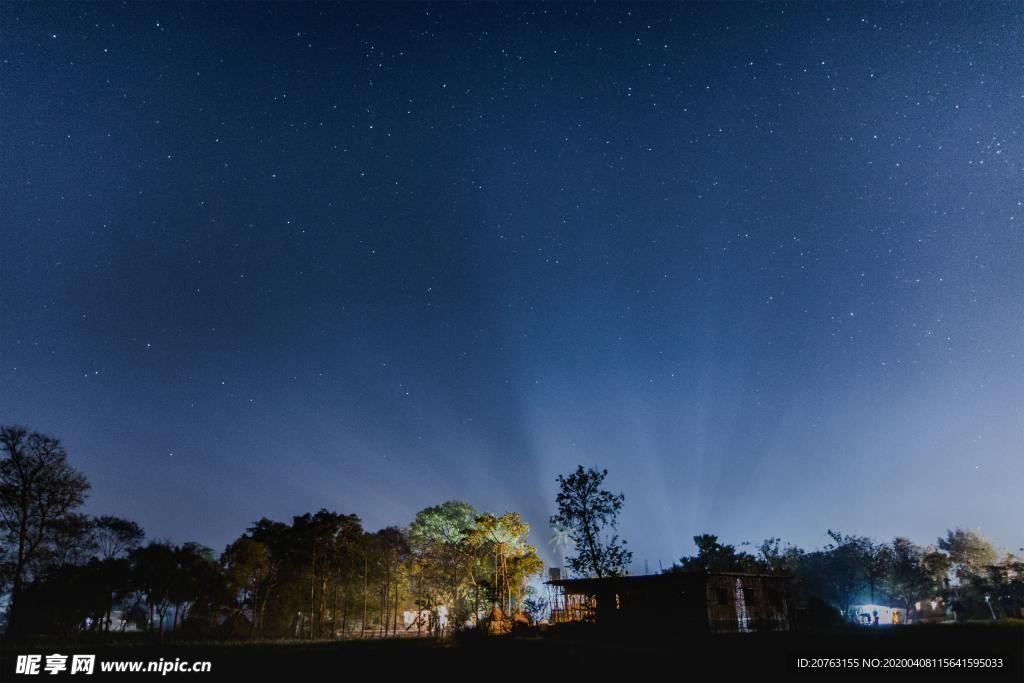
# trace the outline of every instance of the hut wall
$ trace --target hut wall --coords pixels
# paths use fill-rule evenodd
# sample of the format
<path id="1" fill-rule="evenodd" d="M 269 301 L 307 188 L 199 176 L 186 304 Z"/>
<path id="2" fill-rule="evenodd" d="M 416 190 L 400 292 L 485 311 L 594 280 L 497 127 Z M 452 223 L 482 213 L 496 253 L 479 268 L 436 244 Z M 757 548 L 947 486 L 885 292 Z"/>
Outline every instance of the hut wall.
<path id="1" fill-rule="evenodd" d="M 709 575 L 706 579 L 707 616 L 709 629 L 715 632 L 736 632 L 789 630 L 789 621 L 787 602 L 787 583 L 785 579 L 759 576 Z"/>
<path id="2" fill-rule="evenodd" d="M 592 621 L 609 627 L 653 632 L 668 631 L 696 631 L 735 632 L 789 630 L 789 618 L 787 604 L 789 579 L 785 577 L 732 574 L 711 574 L 681 573 L 644 577 L 618 577 L 561 582 L 553 587 L 551 622 Z"/>

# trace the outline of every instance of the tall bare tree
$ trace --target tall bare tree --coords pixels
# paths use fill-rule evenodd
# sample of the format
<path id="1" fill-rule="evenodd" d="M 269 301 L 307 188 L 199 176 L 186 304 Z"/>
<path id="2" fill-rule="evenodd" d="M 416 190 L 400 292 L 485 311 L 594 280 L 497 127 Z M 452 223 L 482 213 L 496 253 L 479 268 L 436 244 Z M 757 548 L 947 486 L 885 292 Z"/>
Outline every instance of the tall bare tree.
<path id="1" fill-rule="evenodd" d="M 145 533 L 141 526 L 132 520 L 106 515 L 92 519 L 92 541 L 101 559 L 111 559 L 125 555 L 132 550 L 140 545 L 144 539 Z"/>
<path id="2" fill-rule="evenodd" d="M 7 631 L 16 634 L 18 600 L 35 561 L 52 547 L 55 537 L 74 510 L 84 503 L 89 486 L 86 477 L 68 464 L 65 450 L 57 439 L 16 426 L 0 427 L 0 445 L 5 453 L 0 465 L 0 530 L 6 556 L 10 557 L 11 606 Z"/>

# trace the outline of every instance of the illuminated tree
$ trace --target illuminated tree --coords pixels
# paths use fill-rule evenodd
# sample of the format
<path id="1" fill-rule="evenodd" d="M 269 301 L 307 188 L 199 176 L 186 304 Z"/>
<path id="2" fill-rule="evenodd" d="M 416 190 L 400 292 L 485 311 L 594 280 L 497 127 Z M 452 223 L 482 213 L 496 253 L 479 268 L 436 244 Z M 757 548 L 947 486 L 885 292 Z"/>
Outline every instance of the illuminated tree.
<path id="1" fill-rule="evenodd" d="M 977 531 L 958 528 L 954 530 L 948 530 L 946 536 L 938 539 L 938 547 L 948 555 L 949 562 L 959 583 L 950 590 L 957 619 L 996 617 L 990 602 L 993 596 L 1003 592 L 997 582 L 990 581 L 992 577 L 998 575 L 991 570 L 997 562 L 997 554 L 991 543 Z"/>
<path id="2" fill-rule="evenodd" d="M 947 553 L 958 578 L 962 581 L 966 581 L 985 572 L 987 567 L 996 563 L 997 559 L 997 553 L 989 541 L 976 531 L 958 528 L 954 530 L 948 530 L 946 537 L 938 539 L 938 547 Z"/>
<path id="3" fill-rule="evenodd" d="M 488 513 L 479 516 L 473 529 L 468 536 L 467 541 L 490 561 L 486 579 L 491 588 L 493 601 L 506 616 L 519 611 L 524 591 L 529 577 L 540 573 L 543 567 L 535 548 L 526 541 L 530 526 L 522 522 L 519 513 L 507 512 L 499 517 Z"/>
<path id="4" fill-rule="evenodd" d="M 238 587 L 244 584 L 248 574 L 256 588 L 254 616 L 256 633 L 268 636 L 315 637 L 346 630 L 355 597 L 362 594 L 371 560 L 359 517 L 322 510 L 316 513 L 296 516 L 290 525 L 264 518 L 255 523 L 243 537 L 260 544 L 265 548 L 266 560 L 262 558 L 263 550 L 254 553 L 231 547 L 226 554 L 229 572 L 235 587 L 234 600 L 247 600 Z M 238 576 L 231 570 L 237 562 Z"/>
<path id="5" fill-rule="evenodd" d="M 467 502 L 451 500 L 436 506 L 426 508 L 417 513 L 409 529 L 410 540 L 415 544 L 433 543 L 458 544 L 474 525 L 478 512 Z"/>
<path id="6" fill-rule="evenodd" d="M 479 595 L 480 591 L 478 558 L 470 538 L 475 526 L 478 513 L 469 503 L 453 500 L 419 511 L 409 529 L 409 539 L 414 555 L 412 570 L 413 589 L 418 607 L 430 611 L 443 604 L 449 606 L 457 617 L 472 611 L 475 620 L 479 614 Z M 472 592 L 472 605 L 468 599 Z"/>

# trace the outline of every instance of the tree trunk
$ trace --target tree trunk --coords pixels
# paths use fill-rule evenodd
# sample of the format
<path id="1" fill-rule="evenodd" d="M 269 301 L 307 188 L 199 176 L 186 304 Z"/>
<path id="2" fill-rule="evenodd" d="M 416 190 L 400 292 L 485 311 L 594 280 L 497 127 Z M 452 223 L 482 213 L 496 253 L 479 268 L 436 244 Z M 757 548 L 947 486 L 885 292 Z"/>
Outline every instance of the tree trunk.
<path id="1" fill-rule="evenodd" d="M 393 624 L 392 633 L 395 634 L 397 630 L 397 613 L 399 606 L 399 583 L 397 580 L 395 583 L 395 593 L 393 615 Z"/>
<path id="2" fill-rule="evenodd" d="M 269 600 L 270 592 L 269 587 L 260 605 L 259 623 L 258 630 L 258 634 L 261 638 L 264 634 L 265 613 L 266 607 Z"/>
<path id="3" fill-rule="evenodd" d="M 363 603 L 362 617 L 361 636 L 365 638 L 366 630 L 367 603 L 368 601 L 368 557 L 364 555 L 364 580 Z"/>
<path id="4" fill-rule="evenodd" d="M 332 632 L 332 639 L 337 639 L 338 635 L 338 626 L 339 600 L 339 595 L 340 591 L 338 582 L 335 579 L 334 586 L 334 596 L 331 620 Z"/>
<path id="5" fill-rule="evenodd" d="M 389 635 L 390 617 L 390 594 L 391 568 L 390 556 L 387 561 L 386 570 L 385 589 L 384 594 L 385 612 L 382 625 L 383 627 L 384 636 Z"/>
<path id="6" fill-rule="evenodd" d="M 347 584 L 346 587 L 344 603 L 344 608 L 342 622 L 342 632 L 343 636 L 347 635 L 347 624 L 349 605 L 351 598 L 349 592 Z"/>
<path id="7" fill-rule="evenodd" d="M 258 611 L 257 606 L 258 595 L 257 590 L 253 590 L 251 594 L 252 604 L 251 618 L 249 632 L 249 639 L 253 641 L 255 632 Z"/>
<path id="8" fill-rule="evenodd" d="M 318 625 L 318 638 L 323 638 L 324 628 L 324 623 L 326 619 L 327 595 L 327 578 L 325 573 L 321 577 Z"/>
<path id="9" fill-rule="evenodd" d="M 19 494 L 19 517 L 18 542 L 15 566 L 12 581 L 12 589 L 8 614 L 7 633 L 13 636 L 17 636 L 18 615 L 17 610 L 23 590 L 24 573 L 28 554 L 28 521 L 30 508 L 28 486 L 22 485 Z"/>
<path id="10" fill-rule="evenodd" d="M 23 540 L 20 535 L 19 531 L 19 539 L 18 554 L 15 566 L 12 582 L 12 588 L 10 600 L 10 606 L 8 610 L 7 627 L 7 633 L 15 637 L 19 635 L 18 631 L 19 621 L 18 609 L 20 605 L 23 586 L 25 567 L 25 554 L 23 546 Z"/>
<path id="11" fill-rule="evenodd" d="M 309 638 L 313 640 L 313 621 L 316 607 L 314 598 L 315 590 L 315 568 L 316 552 L 314 547 L 311 563 L 310 593 L 309 632 Z"/>

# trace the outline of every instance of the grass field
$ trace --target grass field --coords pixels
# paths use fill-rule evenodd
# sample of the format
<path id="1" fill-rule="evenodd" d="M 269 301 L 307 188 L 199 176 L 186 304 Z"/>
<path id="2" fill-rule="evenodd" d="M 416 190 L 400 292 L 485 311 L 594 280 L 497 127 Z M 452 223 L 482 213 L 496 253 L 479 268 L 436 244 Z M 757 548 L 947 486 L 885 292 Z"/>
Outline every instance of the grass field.
<path id="1" fill-rule="evenodd" d="M 590 630 L 562 629 L 517 636 L 310 642 L 214 644 L 157 644 L 138 638 L 111 642 L 39 643 L 32 646 L 4 647 L 0 654 L 0 678 L 4 681 L 67 678 L 87 680 L 302 681 L 557 681 L 636 680 L 696 681 L 829 680 L 975 680 L 1023 681 L 1024 625 L 1009 625 L 946 625 L 805 632 L 679 636 L 659 638 L 613 637 Z M 53 654 L 95 654 L 97 663 L 94 675 L 15 675 L 17 654 Z M 102 673 L 100 664 L 117 660 L 164 663 L 210 661 L 210 672 Z M 935 660 L 946 659 L 939 668 Z"/>

